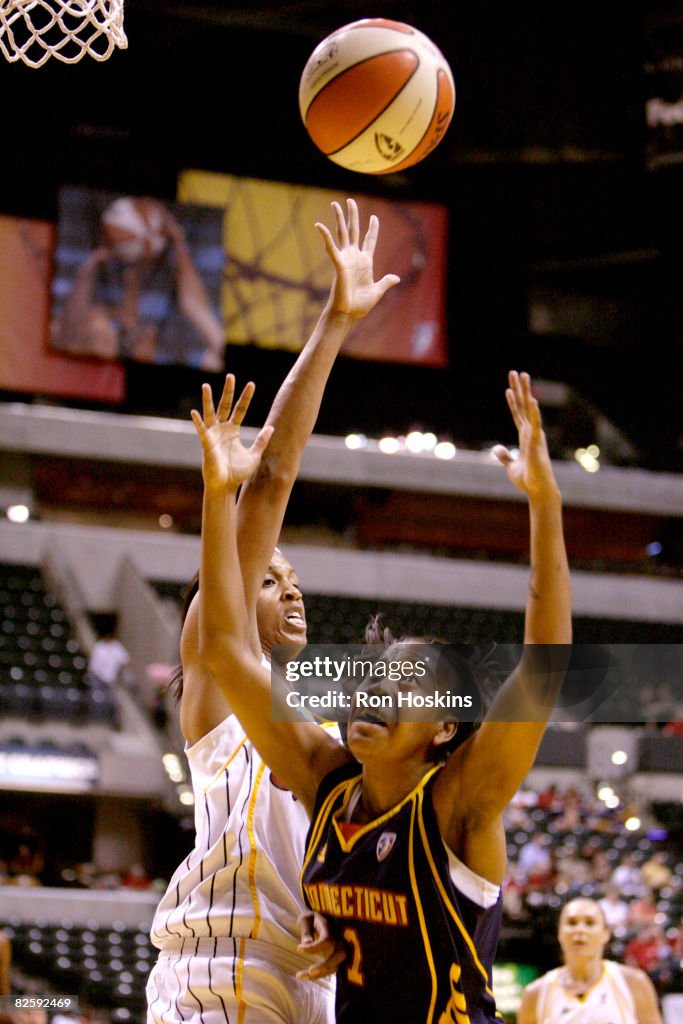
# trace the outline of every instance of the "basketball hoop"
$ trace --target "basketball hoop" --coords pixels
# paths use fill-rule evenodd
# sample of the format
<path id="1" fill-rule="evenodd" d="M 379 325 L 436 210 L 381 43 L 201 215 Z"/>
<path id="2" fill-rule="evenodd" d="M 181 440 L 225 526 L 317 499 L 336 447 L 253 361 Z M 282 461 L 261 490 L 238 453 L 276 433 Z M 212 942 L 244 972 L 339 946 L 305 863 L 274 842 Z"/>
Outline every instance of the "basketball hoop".
<path id="1" fill-rule="evenodd" d="M 123 28 L 123 0 L 0 0 L 0 50 L 9 62 L 21 61 L 32 68 L 40 67 L 51 57 L 68 64 L 77 63 L 86 53 L 99 62 L 110 58 L 114 47 L 127 48 L 127 41 Z"/>

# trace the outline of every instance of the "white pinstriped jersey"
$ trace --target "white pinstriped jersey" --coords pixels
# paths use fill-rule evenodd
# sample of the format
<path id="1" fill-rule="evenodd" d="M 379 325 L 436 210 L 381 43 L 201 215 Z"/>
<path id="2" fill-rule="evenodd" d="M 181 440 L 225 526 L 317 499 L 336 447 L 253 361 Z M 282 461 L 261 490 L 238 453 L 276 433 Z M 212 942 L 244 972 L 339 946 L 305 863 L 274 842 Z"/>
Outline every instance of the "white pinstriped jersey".
<path id="1" fill-rule="evenodd" d="M 612 961 L 603 961 L 603 969 L 599 979 L 584 996 L 578 997 L 566 991 L 561 984 L 561 974 L 565 968 L 558 968 L 547 973 L 541 980 L 538 993 L 536 1015 L 538 1024 L 638 1024 L 634 999 L 620 966 Z"/>
<path id="2" fill-rule="evenodd" d="M 221 938 L 249 938 L 276 945 L 294 956 L 297 969 L 311 963 L 296 950 L 299 939 L 298 916 L 304 908 L 299 879 L 309 821 L 305 810 L 289 791 L 282 788 L 254 749 L 234 714 L 186 750 L 194 790 L 196 842 L 192 851 L 175 872 L 155 914 L 151 932 L 152 941 L 159 950 L 170 952 L 178 950 L 183 940 Z"/>

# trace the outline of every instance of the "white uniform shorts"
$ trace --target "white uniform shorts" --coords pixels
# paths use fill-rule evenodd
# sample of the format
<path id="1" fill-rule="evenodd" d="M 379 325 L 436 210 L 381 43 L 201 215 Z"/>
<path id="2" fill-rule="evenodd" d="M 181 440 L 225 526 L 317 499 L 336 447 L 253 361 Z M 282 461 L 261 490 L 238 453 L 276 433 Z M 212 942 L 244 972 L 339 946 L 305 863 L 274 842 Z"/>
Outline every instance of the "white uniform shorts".
<path id="1" fill-rule="evenodd" d="M 147 1024 L 305 1024 L 334 1024 L 334 985 L 331 978 L 321 982 L 299 981 L 294 973 L 302 967 L 302 960 L 277 947 L 256 940 L 234 939 L 186 940 L 177 951 L 161 952 L 148 980 L 146 991 L 148 1007 Z"/>

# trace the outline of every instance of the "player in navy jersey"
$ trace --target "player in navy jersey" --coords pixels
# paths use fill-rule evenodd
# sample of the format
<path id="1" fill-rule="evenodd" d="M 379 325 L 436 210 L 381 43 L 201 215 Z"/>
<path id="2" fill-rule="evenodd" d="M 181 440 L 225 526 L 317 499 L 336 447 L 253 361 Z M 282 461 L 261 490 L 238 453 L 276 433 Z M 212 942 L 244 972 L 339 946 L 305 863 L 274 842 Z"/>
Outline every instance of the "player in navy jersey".
<path id="1" fill-rule="evenodd" d="M 527 495 L 530 518 L 531 577 L 526 606 L 523 650 L 519 664 L 497 694 L 480 728 L 462 737 L 461 723 L 451 711 L 440 720 L 409 721 L 400 712 L 366 711 L 358 699 L 350 711 L 346 748 L 310 722 L 275 723 L 270 712 L 270 676 L 248 644 L 249 626 L 234 580 L 239 574 L 235 496 L 242 480 L 254 471 L 266 434 L 250 452 L 240 446 L 239 431 L 251 385 L 231 412 L 235 379 L 228 377 L 217 411 L 207 384 L 203 390 L 203 415 L 192 413 L 203 447 L 204 493 L 201 570 L 205 599 L 199 629 L 203 659 L 262 757 L 305 806 L 312 820 L 303 872 L 303 885 L 309 907 L 328 916 L 350 951 L 337 979 L 337 1020 L 355 1024 L 387 1018 L 400 1024 L 483 1024 L 497 1020 L 490 975 L 500 922 L 500 887 L 507 867 L 502 813 L 531 766 L 566 667 L 571 636 L 570 582 L 562 529 L 561 501 L 529 376 L 512 371 L 506 396 L 519 436 L 517 458 L 501 445 L 493 449 L 512 482 Z M 416 637 L 391 645 L 381 656 L 386 663 L 415 664 Z M 418 682 L 408 674 L 399 682 L 382 686 L 399 694 Z M 453 668 L 464 687 L 466 673 Z M 376 678 L 361 685 L 368 690 L 376 685 Z"/>
<path id="2" fill-rule="evenodd" d="M 333 985 L 311 958 L 315 955 L 338 957 L 319 930 L 303 952 L 299 948 L 298 918 L 304 908 L 298 880 L 309 819 L 301 805 L 273 776 L 251 744 L 204 659 L 200 646 L 200 624 L 209 594 L 203 586 L 193 590 L 181 633 L 180 718 L 195 800 L 195 842 L 192 851 L 177 868 L 158 907 L 152 926 L 152 941 L 160 952 L 147 984 L 148 1024 L 173 1024 L 196 1019 L 205 1024 L 225 1024 L 226 1020 L 248 1024 L 300 1024 L 322 1024 L 333 1019 Z M 377 216 L 371 216 L 365 236 L 361 234 L 357 204 L 349 199 L 345 207 L 332 203 L 336 232 L 318 224 L 334 274 L 329 298 L 312 335 L 279 390 L 267 421 L 273 431 L 266 455 L 242 488 L 237 513 L 240 568 L 231 583 L 249 621 L 249 643 L 254 656 L 268 664 L 272 646 L 277 643 L 306 644 L 305 608 L 296 573 L 282 553 L 275 548 L 303 449 L 313 428 L 325 385 L 337 353 L 356 320 L 371 311 L 398 278 L 393 274 L 374 280 L 373 263 L 379 228 Z"/>

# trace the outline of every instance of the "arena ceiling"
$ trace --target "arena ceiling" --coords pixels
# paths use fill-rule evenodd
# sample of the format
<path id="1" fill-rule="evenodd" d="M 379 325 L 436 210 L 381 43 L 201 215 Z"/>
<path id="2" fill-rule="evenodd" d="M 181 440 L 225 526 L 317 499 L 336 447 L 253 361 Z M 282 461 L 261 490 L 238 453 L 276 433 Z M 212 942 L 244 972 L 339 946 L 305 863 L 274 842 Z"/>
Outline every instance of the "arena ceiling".
<path id="1" fill-rule="evenodd" d="M 450 369 L 440 374 L 367 366 L 357 401 L 365 405 L 369 430 L 391 426 L 406 407 L 444 431 L 458 410 L 460 438 L 475 445 L 500 436 L 508 415 L 496 398 L 509 365 L 527 366 L 538 376 L 567 382 L 610 420 L 636 452 L 635 460 L 657 468 L 683 468 L 678 362 L 683 321 L 680 283 L 683 161 L 651 163 L 645 111 L 650 83 L 647 70 L 664 37 L 683 55 L 683 4 L 668 0 L 624 4 L 617 0 L 457 4 L 392 0 L 378 9 L 359 2 L 231 3 L 224 0 L 178 3 L 161 0 L 126 0 L 128 48 L 103 65 L 46 66 L 38 71 L 1 63 L 4 106 L 1 212 L 54 219 L 58 186 L 75 182 L 172 197 L 178 170 L 190 166 L 371 194 L 444 202 L 450 213 L 449 295 Z M 363 180 L 330 164 L 313 148 L 300 123 L 296 100 L 299 73 L 316 42 L 343 23 L 378 14 L 415 24 L 435 40 L 452 63 L 458 92 L 456 115 L 445 141 L 427 162 L 403 174 Z M 152 378 L 143 370 L 133 370 L 129 391 L 129 409 L 184 413 L 197 385 L 189 373 Z M 348 389 L 357 386 L 356 366 L 340 366 L 319 426 L 324 432 L 344 432 Z M 256 353 L 245 371 L 278 379 L 284 363 L 275 357 L 266 366 Z"/>

